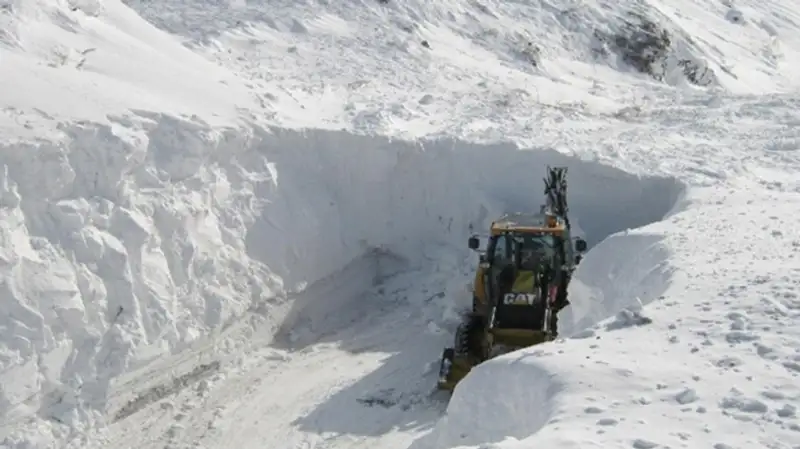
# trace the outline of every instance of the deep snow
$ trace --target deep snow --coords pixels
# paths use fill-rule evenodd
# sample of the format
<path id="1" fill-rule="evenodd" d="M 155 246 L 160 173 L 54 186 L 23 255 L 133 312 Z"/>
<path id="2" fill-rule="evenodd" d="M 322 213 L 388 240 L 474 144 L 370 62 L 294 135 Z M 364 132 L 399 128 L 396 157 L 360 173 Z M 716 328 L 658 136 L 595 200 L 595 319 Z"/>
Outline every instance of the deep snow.
<path id="1" fill-rule="evenodd" d="M 0 447 L 71 447 L 376 447 L 426 449 L 460 447 L 633 447 L 796 448 L 800 446 L 798 292 L 798 109 L 797 82 L 800 13 L 789 3 L 708 4 L 699 2 L 330 2 L 151 2 L 18 0 L 0 4 L 1 206 Z M 457 311 L 469 301 L 467 286 L 475 259 L 465 240 L 504 211 L 539 208 L 547 164 L 569 166 L 571 213 L 592 247 L 571 286 L 572 304 L 562 318 L 563 341 L 506 355 L 475 369 L 447 402 L 430 396 L 441 348 L 451 341 Z M 595 30 L 618 33 L 627 10 L 643 11 L 672 34 L 676 50 L 666 55 L 662 83 L 634 72 L 610 52 L 599 58 Z M 689 83 L 679 60 L 709 69 L 700 88 Z"/>

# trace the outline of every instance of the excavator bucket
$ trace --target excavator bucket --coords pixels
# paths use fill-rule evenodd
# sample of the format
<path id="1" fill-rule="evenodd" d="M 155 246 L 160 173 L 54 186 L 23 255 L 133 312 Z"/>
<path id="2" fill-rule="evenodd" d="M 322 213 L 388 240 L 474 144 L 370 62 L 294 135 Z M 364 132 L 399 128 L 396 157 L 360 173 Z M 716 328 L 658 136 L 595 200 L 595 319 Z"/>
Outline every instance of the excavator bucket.
<path id="1" fill-rule="evenodd" d="M 546 331 L 522 329 L 492 329 L 491 332 L 493 336 L 494 345 L 512 348 L 523 348 L 533 346 L 545 342 L 553 340 L 552 334 Z"/>
<path id="2" fill-rule="evenodd" d="M 456 354 L 454 348 L 446 348 L 443 352 L 440 368 L 439 379 L 437 386 L 441 390 L 453 391 L 460 380 L 464 378 L 472 368 L 475 365 L 469 356 Z"/>
<path id="3" fill-rule="evenodd" d="M 456 354 L 454 348 L 446 348 L 443 352 L 439 372 L 438 389 L 452 392 L 457 384 L 469 373 L 474 366 L 478 365 L 482 361 L 469 355 Z M 491 358 L 516 349 L 533 346 L 553 339 L 549 332 L 518 329 L 494 329 L 490 331 L 493 337 L 495 348 L 498 352 L 492 353 Z"/>

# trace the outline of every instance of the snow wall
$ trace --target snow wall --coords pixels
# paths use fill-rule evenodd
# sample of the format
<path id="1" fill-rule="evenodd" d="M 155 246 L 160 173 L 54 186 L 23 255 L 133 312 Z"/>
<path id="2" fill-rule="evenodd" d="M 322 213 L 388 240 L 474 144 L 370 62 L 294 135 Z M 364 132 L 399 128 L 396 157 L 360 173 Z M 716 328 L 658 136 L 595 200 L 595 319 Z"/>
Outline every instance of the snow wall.
<path id="1" fill-rule="evenodd" d="M 592 295 L 614 295 L 637 282 L 633 277 L 620 287 L 615 282 L 625 268 L 658 255 L 649 237 L 614 236 L 597 245 L 611 234 L 661 219 L 675 202 L 683 187 L 673 179 L 630 175 L 592 162 L 574 159 L 548 149 L 521 150 L 510 144 L 480 145 L 448 140 L 410 142 L 359 136 L 337 131 L 247 130 L 213 130 L 200 122 L 150 114 L 125 117 L 125 126 L 83 123 L 62 127 L 63 141 L 11 145 L 0 148 L 1 201 L 0 328 L 0 410 L 6 424 L 32 422 L 32 417 L 80 426 L 103 413 L 114 381 L 153 358 L 213 339 L 216 346 L 226 331 L 256 327 L 267 337 L 282 325 L 304 288 L 368 254 L 383 254 L 410 267 L 423 266 L 430 258 L 444 257 L 470 264 L 475 261 L 465 245 L 468 234 L 485 230 L 494 216 L 507 211 L 538 209 L 543 199 L 543 177 L 547 165 L 569 167 L 569 197 L 572 214 L 588 240 L 603 256 L 590 255 L 580 269 L 580 284 Z M 621 304 L 582 305 L 575 299 L 573 317 L 563 320 L 578 325 L 590 314 L 608 316 Z M 377 274 L 362 273 L 349 278 L 366 283 Z M 255 324 L 242 318 L 256 312 L 262 319 Z M 329 310 L 346 305 L 334 301 L 324 307 Z M 380 264 L 360 264 L 379 271 Z"/>

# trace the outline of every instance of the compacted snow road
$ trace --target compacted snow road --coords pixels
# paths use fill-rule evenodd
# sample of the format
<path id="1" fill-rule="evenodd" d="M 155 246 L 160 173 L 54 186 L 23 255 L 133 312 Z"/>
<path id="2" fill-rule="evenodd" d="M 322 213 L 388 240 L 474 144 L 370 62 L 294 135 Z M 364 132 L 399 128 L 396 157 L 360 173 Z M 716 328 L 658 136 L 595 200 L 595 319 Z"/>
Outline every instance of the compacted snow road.
<path id="1" fill-rule="evenodd" d="M 392 288 L 392 281 L 359 297 L 362 305 L 349 309 L 345 315 L 331 314 L 313 324 L 313 330 L 303 334 L 304 320 L 298 317 L 292 326 L 294 332 L 281 334 L 269 344 L 254 347 L 222 362 L 218 370 L 188 384 L 175 395 L 148 404 L 112 425 L 97 447 L 118 448 L 188 448 L 192 447 L 279 448 L 353 448 L 370 447 L 395 448 L 407 447 L 421 431 L 429 430 L 446 406 L 446 396 L 434 392 L 438 362 L 442 347 L 452 339 L 447 334 L 429 331 L 419 308 L 410 307 L 405 288 Z M 125 388 L 138 392 L 152 391 L 153 378 L 141 373 L 138 378 L 127 383 Z M 181 363 L 196 366 L 205 359 L 199 354 Z M 152 369 L 161 376 L 178 371 L 174 364 L 171 369 Z M 192 371 L 190 366 L 180 372 Z M 169 383 L 167 379 L 155 383 Z"/>

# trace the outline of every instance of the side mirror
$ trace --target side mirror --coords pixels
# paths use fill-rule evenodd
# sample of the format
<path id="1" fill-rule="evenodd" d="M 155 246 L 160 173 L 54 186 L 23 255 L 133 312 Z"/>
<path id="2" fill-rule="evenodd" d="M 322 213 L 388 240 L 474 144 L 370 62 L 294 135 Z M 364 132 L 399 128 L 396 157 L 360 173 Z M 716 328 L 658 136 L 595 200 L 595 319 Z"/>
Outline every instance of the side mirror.
<path id="1" fill-rule="evenodd" d="M 587 249 L 587 245 L 586 241 L 580 238 L 577 238 L 575 242 L 575 249 L 579 252 L 583 252 Z"/>
<path id="2" fill-rule="evenodd" d="M 478 250 L 480 243 L 478 237 L 474 236 L 471 236 L 468 241 L 468 245 L 471 250 Z"/>

